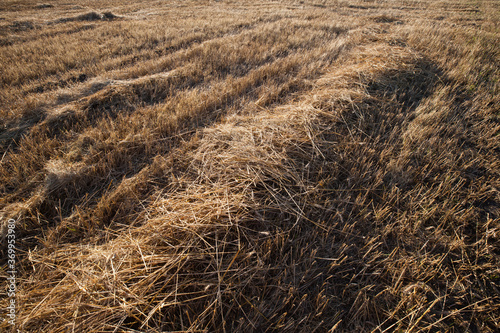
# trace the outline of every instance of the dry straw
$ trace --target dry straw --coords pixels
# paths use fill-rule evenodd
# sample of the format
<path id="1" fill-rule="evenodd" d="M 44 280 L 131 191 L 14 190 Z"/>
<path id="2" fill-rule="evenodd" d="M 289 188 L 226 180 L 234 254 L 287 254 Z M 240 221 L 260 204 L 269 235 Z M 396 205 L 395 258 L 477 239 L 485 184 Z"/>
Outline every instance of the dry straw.
<path id="1" fill-rule="evenodd" d="M 499 176 L 498 171 L 499 95 L 498 4 L 435 1 L 315 2 L 161 2 L 144 9 L 143 4 L 112 0 L 88 7 L 71 7 L 60 3 L 23 5 L 16 13 L 12 3 L 1 4 L 0 60 L 3 64 L 0 93 L 2 125 L 0 129 L 0 205 L 2 222 L 15 217 L 18 252 L 17 327 L 0 322 L 1 330 L 31 332 L 427 332 L 495 332 L 500 324 L 499 267 Z M 6 309 L 7 296 L 0 303 Z"/>

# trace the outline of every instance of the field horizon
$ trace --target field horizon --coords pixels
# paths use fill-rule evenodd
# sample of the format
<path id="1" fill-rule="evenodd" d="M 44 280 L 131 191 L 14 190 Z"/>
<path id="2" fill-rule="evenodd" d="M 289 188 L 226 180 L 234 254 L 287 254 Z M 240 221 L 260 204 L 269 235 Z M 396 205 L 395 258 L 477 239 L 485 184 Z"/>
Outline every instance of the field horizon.
<path id="1" fill-rule="evenodd" d="M 432 0 L 140 1 L 59 1 L 6 0 L 0 3 L 0 220 L 1 257 L 0 332 L 499 332 L 500 316 L 500 1 Z"/>

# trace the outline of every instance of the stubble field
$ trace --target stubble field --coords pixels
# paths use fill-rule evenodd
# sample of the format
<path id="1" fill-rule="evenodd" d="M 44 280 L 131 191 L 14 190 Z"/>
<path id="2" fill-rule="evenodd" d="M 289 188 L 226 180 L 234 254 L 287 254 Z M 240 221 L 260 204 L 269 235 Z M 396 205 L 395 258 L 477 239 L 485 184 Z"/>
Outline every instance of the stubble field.
<path id="1" fill-rule="evenodd" d="M 318 1 L 55 1 L 5 0 L 0 5 L 0 235 L 2 242 L 0 313 L 5 320 L 9 303 L 16 299 L 16 325 L 0 321 L 1 332 L 367 332 L 496 332 L 500 324 L 500 1 L 432 0 Z M 8 296 L 8 220 L 15 220 L 16 298 Z"/>

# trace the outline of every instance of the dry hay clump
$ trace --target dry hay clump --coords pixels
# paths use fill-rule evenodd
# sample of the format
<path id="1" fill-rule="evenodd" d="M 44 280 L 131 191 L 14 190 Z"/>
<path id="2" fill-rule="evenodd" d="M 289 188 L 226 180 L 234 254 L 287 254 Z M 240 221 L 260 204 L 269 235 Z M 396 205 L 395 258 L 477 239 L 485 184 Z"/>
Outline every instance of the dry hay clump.
<path id="1" fill-rule="evenodd" d="M 37 9 L 43 9 L 52 8 L 55 6 L 51 4 L 43 3 L 45 4 L 39 4 L 34 7 Z"/>
<path id="2" fill-rule="evenodd" d="M 120 17 L 116 15 L 111 12 L 107 11 L 107 12 L 100 13 L 93 11 L 91 12 L 85 13 L 74 17 L 64 18 L 59 19 L 55 22 L 60 23 L 61 23 L 77 21 L 94 21 L 109 20 L 113 20 L 118 18 Z"/>

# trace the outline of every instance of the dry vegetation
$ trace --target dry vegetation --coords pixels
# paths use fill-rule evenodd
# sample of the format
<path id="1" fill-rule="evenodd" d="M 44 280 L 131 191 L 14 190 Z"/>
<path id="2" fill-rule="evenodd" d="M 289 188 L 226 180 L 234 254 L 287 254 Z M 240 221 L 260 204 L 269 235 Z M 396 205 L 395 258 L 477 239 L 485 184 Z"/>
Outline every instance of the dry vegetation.
<path id="1" fill-rule="evenodd" d="M 108 1 L 48 2 L 8 0 L 0 4 L 0 210 L 2 229 L 2 258 L 6 257 L 6 222 L 11 217 L 17 220 L 17 329 L 23 332 L 449 332 L 497 332 L 500 324 L 500 110 L 500 2 L 494 1 L 371 0 L 367 1 Z M 6 293 L 6 259 L 2 259 L 2 319 L 9 300 Z M 4 321 L 0 323 L 0 331 L 16 331 Z"/>

